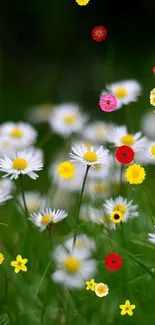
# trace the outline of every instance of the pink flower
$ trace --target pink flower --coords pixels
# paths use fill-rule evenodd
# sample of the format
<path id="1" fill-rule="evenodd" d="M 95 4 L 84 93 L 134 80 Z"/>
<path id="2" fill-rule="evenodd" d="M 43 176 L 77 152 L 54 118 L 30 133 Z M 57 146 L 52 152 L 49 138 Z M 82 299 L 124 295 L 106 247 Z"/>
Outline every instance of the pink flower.
<path id="1" fill-rule="evenodd" d="M 155 67 L 154 65 L 153 69 L 154 75 L 155 73 Z"/>
<path id="2" fill-rule="evenodd" d="M 99 103 L 101 110 L 106 112 L 110 112 L 115 110 L 117 106 L 117 101 L 116 97 L 110 94 L 105 94 L 101 96 Z"/>

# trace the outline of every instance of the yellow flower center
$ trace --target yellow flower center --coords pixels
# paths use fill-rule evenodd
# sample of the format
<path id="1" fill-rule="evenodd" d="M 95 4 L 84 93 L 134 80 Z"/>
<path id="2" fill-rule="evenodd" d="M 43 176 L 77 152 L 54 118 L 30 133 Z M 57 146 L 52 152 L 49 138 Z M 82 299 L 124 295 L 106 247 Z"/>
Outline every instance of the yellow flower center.
<path id="1" fill-rule="evenodd" d="M 126 206 L 122 204 L 119 204 L 115 206 L 114 209 L 115 210 L 117 210 L 120 211 L 123 215 L 126 211 Z"/>
<path id="2" fill-rule="evenodd" d="M 154 105 L 155 105 L 155 96 L 151 97 L 151 104 Z"/>
<path id="3" fill-rule="evenodd" d="M 88 162 L 93 162 L 97 161 L 98 157 L 96 153 L 95 152 L 91 152 L 89 151 L 84 154 L 84 159 Z"/>
<path id="4" fill-rule="evenodd" d="M 98 193 L 106 193 L 107 191 L 107 186 L 104 184 L 100 182 L 95 182 L 94 185 L 94 191 L 96 191 Z"/>
<path id="5" fill-rule="evenodd" d="M 125 145 L 129 145 L 129 146 L 134 144 L 135 142 L 134 138 L 131 134 L 127 134 L 125 135 L 121 138 L 121 141 L 124 146 Z"/>
<path id="6" fill-rule="evenodd" d="M 117 90 L 115 92 L 115 96 L 120 99 L 124 98 L 127 94 L 127 90 L 123 87 L 121 87 L 117 88 Z"/>
<path id="7" fill-rule="evenodd" d="M 49 221 L 52 222 L 54 219 L 52 215 L 46 215 L 42 216 L 42 218 L 41 223 L 44 225 L 48 225 Z"/>
<path id="8" fill-rule="evenodd" d="M 98 127 L 96 131 L 96 136 L 100 138 L 104 138 L 105 136 L 105 131 L 103 127 Z"/>
<path id="9" fill-rule="evenodd" d="M 154 88 L 151 92 L 151 96 L 155 96 L 155 90 Z"/>
<path id="10" fill-rule="evenodd" d="M 151 148 L 151 152 L 154 157 L 155 155 L 155 146 L 154 144 Z"/>
<path id="11" fill-rule="evenodd" d="M 95 164 L 94 167 L 96 170 L 103 168 L 101 165 L 97 164 Z"/>
<path id="12" fill-rule="evenodd" d="M 84 142 L 84 144 L 87 148 L 89 151 L 90 149 L 92 145 L 92 144 L 88 142 Z"/>
<path id="13" fill-rule="evenodd" d="M 98 294 L 102 295 L 102 294 L 106 293 L 107 289 L 104 285 L 103 286 L 102 284 L 98 286 L 97 289 Z"/>
<path id="14" fill-rule="evenodd" d="M 76 241 L 75 246 L 79 248 L 87 247 L 87 246 L 86 242 L 82 241 L 78 240 L 80 241 Z"/>
<path id="15" fill-rule="evenodd" d="M 81 263 L 78 259 L 73 256 L 69 255 L 71 256 L 69 256 L 65 259 L 64 266 L 65 270 L 70 273 L 75 273 L 80 269 Z"/>
<path id="16" fill-rule="evenodd" d="M 14 128 L 10 133 L 11 136 L 17 138 L 22 138 L 23 134 L 23 132 L 17 127 L 18 128 Z"/>
<path id="17" fill-rule="evenodd" d="M 76 121 L 76 116 L 73 114 L 69 114 L 64 117 L 64 122 L 67 124 L 71 124 Z"/>
<path id="18" fill-rule="evenodd" d="M 70 162 L 65 161 L 67 162 L 62 162 L 58 167 L 58 172 L 61 177 L 66 178 L 68 179 L 73 177 L 75 172 L 75 170 L 74 165 Z"/>
<path id="19" fill-rule="evenodd" d="M 13 168 L 18 170 L 23 169 L 25 169 L 28 165 L 27 161 L 23 158 L 16 158 L 13 162 Z"/>

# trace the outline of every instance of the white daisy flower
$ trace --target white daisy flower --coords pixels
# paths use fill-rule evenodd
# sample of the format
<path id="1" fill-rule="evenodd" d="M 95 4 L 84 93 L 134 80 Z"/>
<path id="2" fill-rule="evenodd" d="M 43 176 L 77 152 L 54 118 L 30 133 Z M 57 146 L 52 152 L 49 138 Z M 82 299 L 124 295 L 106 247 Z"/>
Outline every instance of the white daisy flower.
<path id="1" fill-rule="evenodd" d="M 134 134 L 130 134 L 128 131 L 126 126 L 121 126 L 114 128 L 108 140 L 109 140 L 109 142 L 113 143 L 115 147 L 118 147 L 122 145 L 127 145 L 133 148 L 133 150 L 138 152 L 139 151 L 145 146 L 146 142 L 146 138 L 142 136 L 141 132 L 138 132 Z"/>
<path id="2" fill-rule="evenodd" d="M 147 137 L 153 140 L 155 140 L 155 115 L 153 111 L 149 111 L 144 115 L 143 116 L 141 120 L 141 126 L 144 133 Z"/>
<path id="3" fill-rule="evenodd" d="M 106 87 L 108 93 L 110 93 L 116 97 L 117 99 L 117 108 L 115 109 L 119 109 L 124 105 L 126 105 L 130 103 L 131 102 L 136 102 L 138 97 L 141 93 L 142 89 L 141 85 L 135 80 L 125 80 L 127 81 L 122 81 L 110 84 L 109 83 Z M 107 92 L 105 92 L 105 91 L 100 95 L 102 95 Z"/>
<path id="4" fill-rule="evenodd" d="M 30 148 L 26 148 L 25 151 L 25 152 L 29 152 L 30 151 L 35 155 L 36 159 L 43 161 L 44 161 L 44 153 L 42 149 L 41 148 L 33 147 L 28 147 Z"/>
<path id="5" fill-rule="evenodd" d="M 71 178 L 67 179 L 61 177 L 57 171 L 57 169 L 61 161 L 58 162 L 58 161 L 51 165 L 49 172 L 51 179 L 52 177 L 52 182 L 54 182 L 58 187 L 59 188 L 69 192 L 78 191 L 81 189 L 82 184 L 84 176 L 85 171 L 83 167 L 84 166 L 75 165 L 74 174 Z"/>
<path id="6" fill-rule="evenodd" d="M 9 191 L 7 190 L 3 190 L 5 189 L 0 188 L 0 204 L 2 204 L 6 202 L 7 201 L 13 197 L 11 196 Z"/>
<path id="7" fill-rule="evenodd" d="M 90 169 L 88 176 L 88 178 L 92 179 L 93 180 L 103 180 L 108 179 L 110 173 L 111 165 L 105 165 L 107 166 L 99 165 L 94 165 L 94 168 Z M 112 154 L 111 156 L 111 162 L 112 160 Z"/>
<path id="8" fill-rule="evenodd" d="M 49 119 L 51 116 L 53 108 L 53 105 L 51 104 L 43 104 L 41 105 L 40 105 L 29 108 L 26 114 L 26 116 L 28 119 L 30 121 L 34 123 L 40 123 L 49 122 Z"/>
<path id="9" fill-rule="evenodd" d="M 148 236 L 151 238 L 148 239 L 151 243 L 155 244 L 155 234 L 151 233 L 148 233 Z M 155 227 L 155 226 L 154 225 L 154 227 Z"/>
<path id="10" fill-rule="evenodd" d="M 103 214 L 102 211 L 87 204 L 86 204 L 82 205 L 82 206 L 80 210 L 80 219 L 87 222 L 91 221 L 93 223 L 101 224 L 102 222 L 102 218 Z"/>
<path id="11" fill-rule="evenodd" d="M 107 142 L 107 137 L 111 131 L 111 130 L 114 126 L 113 124 L 97 121 L 92 123 L 91 123 L 85 127 L 82 131 L 82 136 L 86 139 L 93 142 L 94 143 L 102 143 L 100 144 Z"/>
<path id="12" fill-rule="evenodd" d="M 109 166 L 111 162 L 111 157 L 109 153 L 109 150 L 103 148 L 103 146 L 101 146 L 97 149 L 95 149 L 92 145 L 89 150 L 88 147 L 86 145 L 82 144 L 80 145 L 82 146 L 73 146 L 72 149 L 73 153 L 70 153 L 70 158 L 71 156 L 73 162 L 78 162 L 78 161 L 88 166 L 101 165 Z"/>
<path id="13" fill-rule="evenodd" d="M 29 213 L 35 212 L 39 210 L 44 209 L 46 205 L 46 198 L 39 193 L 37 192 L 25 192 L 25 195 L 26 205 L 28 209 Z M 19 201 L 23 208 L 24 208 L 22 196 L 20 194 L 18 197 Z"/>
<path id="14" fill-rule="evenodd" d="M 2 124 L 0 128 L 0 136 L 6 136 L 15 149 L 24 149 L 29 146 L 33 144 L 36 140 L 37 134 L 36 130 L 29 124 L 22 122 L 15 123 L 13 122 L 7 122 L 3 124 Z"/>
<path id="15" fill-rule="evenodd" d="M 74 245 L 75 248 L 81 252 L 88 250 L 88 256 L 93 251 L 96 249 L 96 245 L 94 240 L 90 238 L 86 235 L 85 234 L 81 234 L 76 237 L 76 241 Z M 64 243 L 64 247 L 71 253 L 72 252 L 74 239 L 75 238 L 71 237 Z"/>
<path id="16" fill-rule="evenodd" d="M 109 190 L 110 190 L 108 181 L 106 180 L 92 179 L 94 180 L 88 180 L 85 188 L 85 192 L 90 197 L 95 200 L 98 198 L 107 198 L 109 195 Z"/>
<path id="17" fill-rule="evenodd" d="M 93 276 L 96 271 L 96 261 L 92 259 L 89 259 L 88 252 L 88 250 L 84 250 L 82 251 L 78 249 L 73 249 L 72 253 L 67 252 L 66 248 L 59 247 L 55 250 L 54 254 L 54 258 L 57 263 L 59 269 L 52 274 L 52 279 L 54 282 L 62 284 L 72 289 L 80 289 L 85 287 L 85 281 Z"/>
<path id="18" fill-rule="evenodd" d="M 66 103 L 68 104 L 63 104 L 56 106 L 52 112 L 51 118 L 50 118 L 49 122 L 51 127 L 54 132 L 61 135 L 65 137 L 67 137 L 73 133 L 78 132 L 84 127 L 84 123 L 86 122 L 86 117 L 80 112 L 79 107 L 77 104 L 72 104 Z"/>
<path id="19" fill-rule="evenodd" d="M 33 213 L 31 214 L 29 219 L 36 227 L 40 228 L 40 231 L 42 231 L 46 229 L 47 227 L 51 226 L 56 223 L 60 222 L 62 220 L 67 217 L 67 213 L 63 210 L 51 210 L 50 208 L 46 208 L 40 212 Z"/>
<path id="20" fill-rule="evenodd" d="M 152 164 L 155 164 L 155 142 L 151 142 L 153 143 L 149 143 L 149 145 L 147 153 L 149 158 L 149 162 Z"/>
<path id="21" fill-rule="evenodd" d="M 14 188 L 15 186 L 13 182 L 14 181 L 12 181 L 9 179 L 0 179 L 0 189 L 4 190 L 5 191 L 11 192 Z"/>
<path id="22" fill-rule="evenodd" d="M 138 207 L 138 205 L 132 205 L 133 200 L 129 201 L 127 201 L 127 199 L 120 196 L 115 199 L 112 199 L 112 198 L 105 201 L 104 206 L 104 210 L 106 214 L 107 215 L 109 216 L 112 212 L 116 210 L 122 213 L 124 217 L 123 222 L 125 222 L 130 218 L 136 217 L 140 214 L 136 211 Z"/>
<path id="23" fill-rule="evenodd" d="M 17 179 L 21 173 L 22 174 L 24 175 L 27 174 L 30 178 L 35 179 L 39 176 L 33 171 L 38 171 L 42 170 L 43 166 L 43 164 L 42 162 L 33 152 L 29 151 L 16 151 L 18 152 L 14 153 L 12 159 L 7 157 L 8 156 L 4 156 L 4 159 L 0 159 L 0 171 L 7 173 L 2 177 L 10 176 L 11 179 Z"/>

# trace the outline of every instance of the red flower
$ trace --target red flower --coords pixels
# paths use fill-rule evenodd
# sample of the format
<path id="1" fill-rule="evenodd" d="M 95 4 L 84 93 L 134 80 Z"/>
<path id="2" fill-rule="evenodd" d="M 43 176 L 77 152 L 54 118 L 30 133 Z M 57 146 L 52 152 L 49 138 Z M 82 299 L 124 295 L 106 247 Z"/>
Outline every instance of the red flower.
<path id="1" fill-rule="evenodd" d="M 92 37 L 95 41 L 99 42 L 103 41 L 106 37 L 107 35 L 107 31 L 105 27 L 103 26 L 96 26 L 92 31 Z"/>
<path id="2" fill-rule="evenodd" d="M 125 145 L 123 145 L 121 146 L 116 149 L 115 156 L 118 162 L 122 164 L 128 164 L 133 161 L 134 157 L 134 153 L 133 149 L 129 146 Z"/>
<path id="3" fill-rule="evenodd" d="M 122 267 L 122 259 L 120 255 L 116 254 L 111 254 L 107 256 L 105 260 L 106 267 L 110 270 L 113 271 L 115 271 Z"/>
<path id="4" fill-rule="evenodd" d="M 153 69 L 154 75 L 155 73 L 155 67 L 154 65 Z"/>

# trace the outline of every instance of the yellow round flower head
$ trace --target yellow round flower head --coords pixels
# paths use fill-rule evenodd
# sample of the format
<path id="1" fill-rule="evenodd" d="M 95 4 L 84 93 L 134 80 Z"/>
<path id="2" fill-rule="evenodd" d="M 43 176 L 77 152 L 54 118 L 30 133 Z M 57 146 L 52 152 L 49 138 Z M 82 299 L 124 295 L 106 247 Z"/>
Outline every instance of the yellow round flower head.
<path id="1" fill-rule="evenodd" d="M 4 257 L 2 253 L 0 253 L 0 264 L 2 264 L 4 259 Z"/>
<path id="2" fill-rule="evenodd" d="M 123 305 L 119 305 L 119 306 L 122 310 L 121 311 L 121 315 L 129 314 L 127 315 L 131 316 L 133 315 L 133 311 L 131 311 L 137 307 L 135 305 L 131 305 L 129 300 L 126 300 L 125 304 Z"/>
<path id="3" fill-rule="evenodd" d="M 12 261 L 11 264 L 12 267 L 15 267 L 14 271 L 15 273 L 19 273 L 20 271 L 21 270 L 25 272 L 27 271 L 27 267 L 24 265 L 27 263 L 28 259 L 22 259 L 22 257 L 23 256 L 19 255 L 16 257 L 16 261 Z"/>
<path id="4" fill-rule="evenodd" d="M 110 215 L 110 218 L 113 223 L 120 223 L 124 218 L 123 214 L 118 210 L 114 210 Z"/>
<path id="5" fill-rule="evenodd" d="M 125 176 L 127 180 L 130 184 L 141 184 L 144 180 L 146 175 L 145 170 L 143 167 L 137 164 L 136 164 L 129 166 L 126 170 Z"/>
<path id="6" fill-rule="evenodd" d="M 76 0 L 77 4 L 81 6 L 84 6 L 88 4 L 90 0 Z"/>
<path id="7" fill-rule="evenodd" d="M 64 178 L 68 179 L 73 177 L 75 172 L 74 164 L 70 162 L 66 161 L 64 162 L 63 162 L 59 165 L 57 170 L 58 170 L 59 175 L 63 178 Z"/>
<path id="8" fill-rule="evenodd" d="M 108 295 L 109 291 L 109 289 L 107 285 L 103 283 L 97 283 L 95 287 L 95 292 L 98 297 L 106 297 L 104 296 Z"/>

